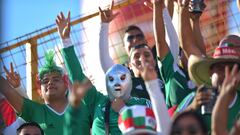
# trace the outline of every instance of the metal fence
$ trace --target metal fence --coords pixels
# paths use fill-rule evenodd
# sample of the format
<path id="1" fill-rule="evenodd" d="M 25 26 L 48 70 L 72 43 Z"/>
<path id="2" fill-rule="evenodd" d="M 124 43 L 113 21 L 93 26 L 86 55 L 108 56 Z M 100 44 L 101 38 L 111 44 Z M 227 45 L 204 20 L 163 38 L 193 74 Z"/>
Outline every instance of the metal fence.
<path id="1" fill-rule="evenodd" d="M 7 42 L 0 44 L 0 54 L 1 70 L 0 74 L 4 76 L 4 73 L 2 69 L 2 65 L 10 66 L 10 62 L 13 62 L 14 68 L 20 75 L 23 87 L 30 92 L 30 99 L 39 100 L 39 98 L 36 93 L 36 87 L 34 84 L 36 75 L 38 71 L 37 69 L 44 64 L 44 53 L 49 49 L 54 49 L 56 52 L 56 57 L 58 60 L 59 64 L 62 64 L 61 56 L 58 52 L 60 42 L 60 38 L 57 32 L 56 25 L 54 24 Z M 152 11 L 146 7 L 138 0 L 122 0 L 117 3 L 115 7 L 116 11 L 120 12 L 120 15 L 110 24 L 109 38 L 110 44 L 109 48 L 111 55 L 116 63 L 123 63 L 126 61 L 127 57 L 122 46 L 123 32 L 127 25 L 134 24 L 140 26 L 143 30 L 150 44 L 154 44 L 153 38 L 152 19 Z M 227 34 L 231 33 L 238 34 L 240 31 L 240 12 L 237 8 L 236 4 L 236 0 L 206 0 L 207 7 L 204 12 L 201 18 L 201 28 L 208 54 L 211 55 L 212 51 L 218 44 L 219 40 Z M 94 74 L 96 75 L 98 71 L 92 64 L 99 64 L 99 61 L 94 60 L 94 56 L 90 60 L 86 58 L 85 53 L 89 48 L 93 49 L 92 52 L 94 52 L 94 48 L 98 45 L 96 41 L 98 40 L 99 20 L 96 16 L 99 14 L 97 12 L 76 18 L 71 20 L 71 39 L 75 45 L 75 49 L 79 58 L 82 58 L 81 63 L 86 75 L 89 76 Z M 98 84 L 100 89 L 104 89 L 104 80 Z M 99 76 L 103 77 L 103 74 L 99 72 Z M 177 19 L 174 23 L 178 23 Z"/>

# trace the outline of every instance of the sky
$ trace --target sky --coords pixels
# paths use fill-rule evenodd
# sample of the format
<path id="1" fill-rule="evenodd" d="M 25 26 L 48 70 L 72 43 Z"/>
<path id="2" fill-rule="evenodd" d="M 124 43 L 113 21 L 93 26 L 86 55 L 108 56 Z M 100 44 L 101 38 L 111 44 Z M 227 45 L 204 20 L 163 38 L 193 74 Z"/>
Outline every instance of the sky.
<path id="1" fill-rule="evenodd" d="M 2 13 L 1 17 L 2 29 L 3 27 L 1 35 L 2 41 L 0 42 L 5 42 L 34 31 L 45 27 L 55 23 L 55 18 L 57 14 L 61 11 L 63 11 L 66 15 L 68 11 L 71 11 L 71 17 L 75 17 L 80 15 L 84 13 L 93 11 L 94 12 L 98 10 L 98 6 L 103 6 L 111 2 L 109 1 L 111 0 L 23 0 L 25 1 L 17 0 L 1 0 L 1 7 Z M 235 0 L 232 3 L 232 7 L 236 8 L 235 1 Z"/>
<path id="2" fill-rule="evenodd" d="M 62 11 L 67 15 L 67 11 L 71 11 L 71 17 L 73 18 L 88 12 L 95 12 L 98 10 L 98 6 L 103 6 L 111 2 L 109 1 L 111 0 L 23 0 L 25 1 L 19 0 L 1 0 L 2 16 L 1 14 L 2 20 L 1 18 L 2 28 L 2 42 L 5 42 L 34 31 L 45 27 L 55 23 L 55 18 L 57 14 L 61 11 Z M 119 0 L 114 0 L 117 1 Z"/>
<path id="3" fill-rule="evenodd" d="M 71 17 L 75 17 L 79 15 L 80 13 L 80 1 L 82 4 L 83 0 L 23 0 L 25 1 L 19 0 L 3 0 L 2 3 L 2 24 L 3 28 L 2 33 L 2 42 L 8 41 L 14 39 L 18 37 L 34 31 L 50 25 L 55 23 L 55 18 L 57 14 L 61 11 L 63 11 L 66 15 L 68 11 L 71 11 Z"/>
<path id="4" fill-rule="evenodd" d="M 81 14 L 80 8 L 83 1 L 77 0 L 23 0 L 25 1 L 19 0 L 0 0 L 1 4 L 1 20 L 2 26 L 1 35 L 1 43 L 12 40 L 24 35 L 35 31 L 43 28 L 50 25 L 55 24 L 55 17 L 62 11 L 66 16 L 68 11 L 72 12 L 71 13 L 71 17 L 73 18 Z M 14 55 L 14 68 L 15 64 L 22 63 L 25 61 L 24 57 L 21 52 L 21 55 Z M 26 72 L 26 66 L 18 66 L 18 71 L 23 78 Z M 5 57 L 5 66 L 9 67 L 9 63 L 13 61 L 12 57 L 7 56 L 9 57 Z M 0 61 L 0 68 L 1 74 L 3 71 L 3 62 Z M 26 87 L 26 81 L 24 78 L 23 83 Z M 4 54 L 9 55 L 9 52 Z"/>
<path id="5" fill-rule="evenodd" d="M 17 38 L 27 34 L 43 28 L 50 25 L 55 24 L 55 19 L 58 14 L 62 11 L 66 16 L 68 11 L 72 12 L 71 13 L 71 18 L 74 18 L 80 15 L 84 15 L 98 11 L 98 6 L 103 6 L 109 3 L 110 0 L 23 0 L 25 1 L 17 0 L 0 0 L 0 4 L 2 12 L 0 17 L 2 25 L 1 38 L 2 38 L 0 43 L 2 43 L 13 40 Z M 24 62 L 24 57 L 21 55 L 14 57 L 15 62 L 14 67 L 20 63 Z M 19 70 L 24 75 L 26 71 L 25 66 L 19 66 L 17 70 Z M 8 57 L 9 59 L 5 59 L 5 61 L 9 61 L 4 63 L 8 67 L 10 61 L 12 61 L 12 57 Z M 2 74 L 2 62 L 0 62 L 0 69 Z M 26 84 L 26 80 L 24 80 L 23 83 Z M 25 75 L 21 76 L 24 77 Z"/>

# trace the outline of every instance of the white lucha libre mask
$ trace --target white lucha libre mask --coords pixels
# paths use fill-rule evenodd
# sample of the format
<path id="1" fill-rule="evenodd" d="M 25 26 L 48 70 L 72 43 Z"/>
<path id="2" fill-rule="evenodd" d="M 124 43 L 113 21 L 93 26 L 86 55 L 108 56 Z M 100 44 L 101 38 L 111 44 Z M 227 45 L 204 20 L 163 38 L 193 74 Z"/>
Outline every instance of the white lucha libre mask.
<path id="1" fill-rule="evenodd" d="M 106 83 L 108 95 L 111 101 L 112 101 L 116 98 L 120 98 L 124 100 L 128 100 L 129 99 L 132 88 L 132 81 L 130 72 L 125 66 L 118 64 L 116 64 L 110 68 L 106 73 Z"/>

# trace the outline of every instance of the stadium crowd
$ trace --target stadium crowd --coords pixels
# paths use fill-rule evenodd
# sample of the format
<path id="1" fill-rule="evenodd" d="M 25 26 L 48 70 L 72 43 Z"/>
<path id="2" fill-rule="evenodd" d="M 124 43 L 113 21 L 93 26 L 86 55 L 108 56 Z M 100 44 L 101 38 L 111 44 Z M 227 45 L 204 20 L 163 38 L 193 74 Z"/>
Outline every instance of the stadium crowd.
<path id="1" fill-rule="evenodd" d="M 101 67 L 105 74 L 105 83 L 107 90 L 107 95 L 102 94 L 85 75 L 71 40 L 70 11 L 66 17 L 62 12 L 56 17 L 56 23 L 62 43 L 61 52 L 66 70 L 58 66 L 54 60 L 54 52 L 50 50 L 45 54 L 45 64 L 40 68 L 36 81 L 38 92 L 44 102 L 40 103 L 30 100 L 21 86 L 19 73 L 14 72 L 13 65 L 3 67 L 7 77 L 0 76 L 0 134 L 7 135 L 101 135 L 143 135 L 147 134 L 152 135 L 240 135 L 240 38 L 240 37 L 232 34 L 227 35 L 221 40 L 212 57 L 207 56 L 199 20 L 206 6 L 203 1 L 197 3 L 193 0 L 146 0 L 144 4 L 153 11 L 153 30 L 155 45 L 150 47 L 141 28 L 135 25 L 129 25 L 124 32 L 123 46 L 129 58 L 127 63 L 123 64 L 114 63 L 109 53 L 108 32 L 110 23 L 120 14 L 113 11 L 114 1 L 105 9 L 99 8 L 99 15 L 101 22 L 99 30 L 99 44 L 98 48 Z M 179 14 L 179 29 L 175 28 L 172 22 L 173 14 Z M 177 6 L 179 13 L 175 13 L 173 6 Z M 240 9 L 240 0 L 236 3 Z"/>

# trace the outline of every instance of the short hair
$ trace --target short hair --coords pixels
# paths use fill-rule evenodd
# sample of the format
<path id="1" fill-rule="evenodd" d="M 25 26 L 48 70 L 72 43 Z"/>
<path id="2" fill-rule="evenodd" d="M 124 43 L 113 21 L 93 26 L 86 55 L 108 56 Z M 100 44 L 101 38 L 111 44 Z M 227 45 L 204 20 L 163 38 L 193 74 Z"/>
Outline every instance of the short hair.
<path id="1" fill-rule="evenodd" d="M 126 33 L 133 30 L 137 30 L 141 32 L 142 34 L 143 32 L 138 26 L 134 25 L 131 25 L 127 27 L 125 31 L 125 33 Z"/>
<path id="2" fill-rule="evenodd" d="M 19 135 L 21 132 L 23 128 L 31 126 L 36 127 L 40 130 L 41 134 L 42 135 L 44 135 L 44 133 L 42 129 L 39 125 L 38 123 L 34 122 L 27 122 L 25 123 L 24 123 L 20 126 L 17 128 L 17 135 Z"/>
<path id="3" fill-rule="evenodd" d="M 133 51 L 141 48 L 145 48 L 150 50 L 152 52 L 150 47 L 146 44 L 144 43 L 145 44 L 141 44 L 131 47 L 130 51 L 129 58 L 131 57 Z"/>

